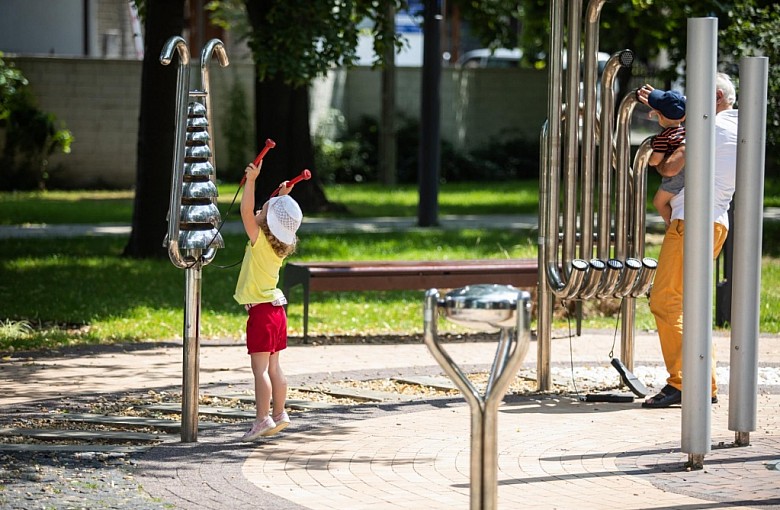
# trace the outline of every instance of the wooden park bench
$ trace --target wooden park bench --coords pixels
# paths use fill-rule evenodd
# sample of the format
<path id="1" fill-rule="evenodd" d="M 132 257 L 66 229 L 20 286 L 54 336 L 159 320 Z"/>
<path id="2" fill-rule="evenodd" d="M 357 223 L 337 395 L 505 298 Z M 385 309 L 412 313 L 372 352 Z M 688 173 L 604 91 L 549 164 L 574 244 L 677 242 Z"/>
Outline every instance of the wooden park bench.
<path id="1" fill-rule="evenodd" d="M 489 284 L 512 285 L 519 288 L 535 287 L 537 283 L 537 259 L 482 259 L 478 260 L 439 261 L 372 261 L 287 263 L 283 272 L 282 287 L 285 296 L 289 296 L 290 289 L 298 285 L 303 286 L 303 337 L 305 342 L 308 337 L 308 310 L 310 293 L 314 291 L 423 290 L 432 288 L 451 289 L 476 284 Z"/>

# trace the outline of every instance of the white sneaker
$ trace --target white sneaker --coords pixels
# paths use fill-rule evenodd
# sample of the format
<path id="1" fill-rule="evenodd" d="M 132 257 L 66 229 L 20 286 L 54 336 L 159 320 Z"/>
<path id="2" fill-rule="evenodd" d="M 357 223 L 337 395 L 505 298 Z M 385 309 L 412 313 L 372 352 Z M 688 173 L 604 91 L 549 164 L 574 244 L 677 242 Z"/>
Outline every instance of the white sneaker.
<path id="1" fill-rule="evenodd" d="M 268 433 L 268 435 L 272 435 L 277 433 L 284 429 L 290 424 L 290 420 L 288 415 L 286 411 L 282 411 L 281 413 L 277 415 L 273 418 L 276 424 L 273 430 Z"/>
<path id="2" fill-rule="evenodd" d="M 278 426 L 270 416 L 259 422 L 255 421 L 251 429 L 241 437 L 241 441 L 250 442 L 262 436 L 266 436 L 271 435 L 272 431 Z"/>

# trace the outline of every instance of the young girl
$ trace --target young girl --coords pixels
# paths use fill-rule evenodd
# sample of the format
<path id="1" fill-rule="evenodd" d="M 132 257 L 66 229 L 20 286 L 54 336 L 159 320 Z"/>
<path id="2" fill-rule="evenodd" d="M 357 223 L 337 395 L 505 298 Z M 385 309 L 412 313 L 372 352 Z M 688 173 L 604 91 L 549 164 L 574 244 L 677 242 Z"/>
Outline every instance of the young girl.
<path id="1" fill-rule="evenodd" d="M 283 259 L 294 252 L 297 240 L 296 232 L 302 222 L 302 213 L 298 204 L 288 195 L 292 189 L 287 180 L 281 184 L 279 195 L 270 199 L 255 214 L 255 182 L 260 172 L 261 162 L 258 167 L 251 163 L 246 169 L 246 181 L 241 200 L 240 209 L 243 225 L 249 238 L 246 248 L 234 296 L 237 302 L 245 307 L 249 314 L 246 330 L 246 342 L 253 372 L 256 404 L 256 419 L 252 427 L 241 439 L 249 442 L 263 436 L 274 435 L 289 425 L 290 420 L 285 410 L 287 382 L 279 362 L 279 352 L 287 347 L 287 320 L 284 306 L 287 302 L 282 292 L 276 287 Z M 273 413 L 271 413 L 271 401 L 273 401 Z"/>

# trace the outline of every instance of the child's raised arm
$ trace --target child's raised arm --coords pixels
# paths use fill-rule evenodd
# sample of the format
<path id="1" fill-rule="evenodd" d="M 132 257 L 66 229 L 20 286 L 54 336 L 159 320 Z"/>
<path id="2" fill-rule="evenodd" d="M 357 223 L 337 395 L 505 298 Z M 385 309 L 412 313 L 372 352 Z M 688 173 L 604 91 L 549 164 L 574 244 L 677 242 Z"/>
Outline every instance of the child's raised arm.
<path id="1" fill-rule="evenodd" d="M 245 170 L 245 175 L 246 179 L 240 205 L 240 211 L 243 225 L 251 243 L 254 244 L 259 233 L 259 227 L 255 218 L 255 182 L 260 172 L 260 168 L 262 165 L 262 161 L 257 165 L 250 163 Z"/>

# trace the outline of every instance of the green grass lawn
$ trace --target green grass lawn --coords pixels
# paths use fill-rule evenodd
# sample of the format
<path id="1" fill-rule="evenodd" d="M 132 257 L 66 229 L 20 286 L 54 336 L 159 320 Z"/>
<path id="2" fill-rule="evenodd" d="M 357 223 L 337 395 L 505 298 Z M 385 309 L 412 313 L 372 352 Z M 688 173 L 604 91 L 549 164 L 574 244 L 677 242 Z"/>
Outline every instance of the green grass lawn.
<path id="1" fill-rule="evenodd" d="M 133 191 L 45 191 L 41 192 L 0 192 L 0 225 L 25 224 L 109 223 L 129 224 L 132 219 Z M 538 213 L 539 190 L 537 181 L 442 183 L 439 192 L 439 214 L 444 215 L 456 214 L 465 215 Z M 417 215 L 418 192 L 414 185 L 400 185 L 391 189 L 374 183 L 332 185 L 325 188 L 326 195 L 330 201 L 345 205 L 349 212 L 340 216 L 353 218 L 386 216 L 413 217 Z M 764 205 L 768 207 L 780 207 L 780 181 L 768 180 L 765 184 L 765 194 Z M 223 217 L 237 190 L 237 184 L 224 184 L 219 187 L 220 193 L 219 204 Z M 655 175 L 650 175 L 648 186 L 648 210 L 652 210 L 651 199 L 659 181 Z M 238 203 L 231 211 L 231 220 L 237 220 Z"/>
<path id="2" fill-rule="evenodd" d="M 86 237 L 71 239 L 3 239 L 0 254 L 0 351 L 54 347 L 65 345 L 169 340 L 182 337 L 184 274 L 167 260 L 135 260 L 121 257 L 125 237 Z M 290 261 L 351 260 L 435 260 L 481 258 L 536 258 L 536 232 L 520 231 L 474 230 L 444 231 L 433 229 L 426 231 L 362 234 L 306 234 Z M 370 292 L 313 293 L 310 309 L 310 335 L 416 334 L 422 332 L 422 291 Z M 55 192 L 35 194 L 0 193 L 0 210 L 4 223 L 95 222 L 98 217 L 108 222 L 128 223 L 132 207 L 131 192 Z M 226 246 L 203 272 L 202 337 L 241 337 L 246 313 L 231 299 L 239 268 L 220 269 L 241 259 L 245 238 L 240 235 L 225 235 Z M 440 214 L 468 214 L 534 212 L 538 198 L 533 183 L 442 185 Z M 374 185 L 354 185 L 329 188 L 330 199 L 347 204 L 356 216 L 415 216 L 417 195 L 411 186 L 389 191 Z M 780 224 L 765 222 L 760 331 L 780 334 Z M 586 302 L 584 328 L 615 328 L 617 301 Z M 302 334 L 301 290 L 296 288 L 289 297 L 290 334 Z M 646 298 L 637 300 L 637 329 L 654 329 Z M 222 206 L 231 199 L 236 189 L 222 191 Z M 567 327 L 559 309 L 555 327 Z M 649 245 L 648 256 L 657 256 L 658 247 Z M 443 322 L 444 331 L 454 327 Z"/>
<path id="3" fill-rule="evenodd" d="M 5 330 L 0 329 L 0 351 L 14 345 L 15 349 L 76 343 L 118 342 L 171 339 L 181 336 L 184 281 L 184 271 L 177 269 L 167 260 L 134 260 L 121 257 L 125 238 L 100 237 L 69 239 L 4 239 L 4 252 L 0 267 L 0 299 Z M 304 237 L 292 260 L 363 259 L 419 259 L 534 257 L 535 249 L 529 236 L 512 232 L 470 230 L 455 232 L 440 231 L 374 234 L 330 234 Z M 314 293 L 310 311 L 311 333 L 335 335 L 406 333 L 420 332 L 422 325 L 420 313 L 423 294 L 414 292 Z M 203 272 L 202 333 L 204 337 L 238 337 L 242 333 L 246 315 L 232 298 L 239 267 L 221 269 L 241 259 L 245 236 L 225 235 L 226 246 Z M 299 288 L 290 297 L 290 333 L 302 334 L 301 297 Z M 13 326 L 20 321 L 33 325 L 33 331 Z"/>
<path id="4" fill-rule="evenodd" d="M 24 192 L 0 193 L 0 224 L 8 225 L 15 224 L 121 223 L 127 224 L 132 221 L 133 191 L 44 191 L 40 192 Z M 439 198 L 439 213 L 443 215 L 452 214 L 493 214 L 536 213 L 538 209 L 538 183 L 534 181 L 511 181 L 504 183 L 454 183 L 441 186 Z M 388 216 L 416 217 L 418 197 L 417 188 L 412 185 L 403 185 L 390 189 L 377 184 L 331 185 L 325 189 L 328 200 L 347 206 L 349 212 L 339 216 L 356 218 Z M 219 206 L 223 217 L 237 191 L 237 184 L 226 184 L 219 187 Z M 231 219 L 237 220 L 238 202 L 231 209 Z"/>

